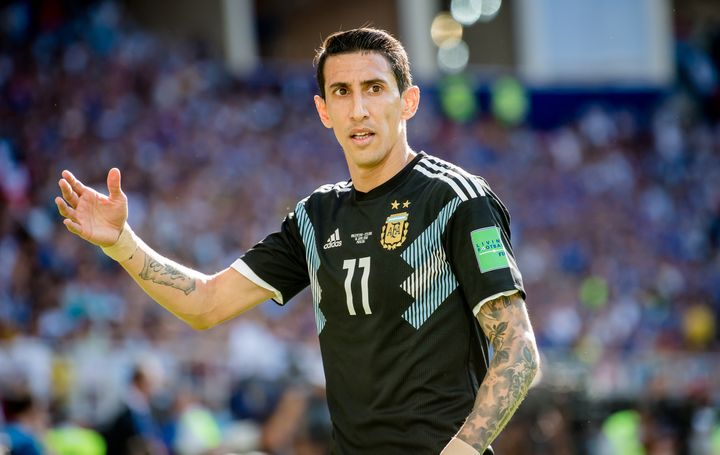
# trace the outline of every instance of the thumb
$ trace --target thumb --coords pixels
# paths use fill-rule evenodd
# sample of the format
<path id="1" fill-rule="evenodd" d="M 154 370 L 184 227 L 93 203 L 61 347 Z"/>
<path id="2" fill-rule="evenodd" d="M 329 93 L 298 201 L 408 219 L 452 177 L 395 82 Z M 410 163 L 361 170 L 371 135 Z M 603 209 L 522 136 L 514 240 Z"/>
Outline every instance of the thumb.
<path id="1" fill-rule="evenodd" d="M 114 167 L 108 172 L 107 181 L 107 185 L 109 193 L 109 198 L 113 199 L 117 198 L 123 195 L 121 188 L 121 174 L 119 169 Z"/>

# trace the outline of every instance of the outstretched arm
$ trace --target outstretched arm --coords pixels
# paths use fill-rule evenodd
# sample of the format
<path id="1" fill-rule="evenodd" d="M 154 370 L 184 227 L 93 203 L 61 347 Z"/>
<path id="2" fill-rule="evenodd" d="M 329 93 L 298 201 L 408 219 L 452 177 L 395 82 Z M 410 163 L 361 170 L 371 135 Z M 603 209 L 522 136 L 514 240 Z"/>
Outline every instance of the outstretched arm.
<path id="1" fill-rule="evenodd" d="M 483 305 L 477 317 L 484 332 L 492 344 L 494 353 L 489 369 L 478 391 L 473 409 L 458 433 L 443 451 L 443 455 L 481 454 L 499 434 L 506 425 L 524 398 L 539 368 L 539 356 L 533 332 L 524 302 L 518 293 L 508 297 L 502 296 Z"/>
<path id="2" fill-rule="evenodd" d="M 272 297 L 273 292 L 256 285 L 231 267 L 213 275 L 204 274 L 181 265 L 160 255 L 135 236 L 126 223 L 128 210 L 127 199 L 121 188 L 121 174 L 116 167 L 109 171 L 107 179 L 108 195 L 104 195 L 85 185 L 68 171 L 63 171 L 59 184 L 63 196 L 55 199 L 59 212 L 64 218 L 63 223 L 69 231 L 89 242 L 99 246 L 117 260 L 121 265 L 151 298 L 196 329 L 205 329 L 231 318 Z"/>

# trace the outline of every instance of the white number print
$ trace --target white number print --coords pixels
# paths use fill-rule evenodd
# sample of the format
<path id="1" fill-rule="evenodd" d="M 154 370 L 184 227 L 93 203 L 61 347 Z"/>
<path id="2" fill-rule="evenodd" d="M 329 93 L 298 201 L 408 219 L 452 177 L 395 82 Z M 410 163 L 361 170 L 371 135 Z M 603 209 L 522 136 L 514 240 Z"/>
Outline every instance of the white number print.
<path id="1" fill-rule="evenodd" d="M 348 271 L 345 278 L 344 285 L 348 310 L 350 315 L 356 315 L 352 292 L 352 281 L 357 263 L 357 265 L 364 271 L 361 278 L 361 298 L 363 309 L 366 315 L 372 314 L 369 303 L 368 286 L 368 282 L 370 271 L 370 257 L 363 257 L 358 260 L 354 259 L 348 259 L 343 261 L 343 269 Z"/>

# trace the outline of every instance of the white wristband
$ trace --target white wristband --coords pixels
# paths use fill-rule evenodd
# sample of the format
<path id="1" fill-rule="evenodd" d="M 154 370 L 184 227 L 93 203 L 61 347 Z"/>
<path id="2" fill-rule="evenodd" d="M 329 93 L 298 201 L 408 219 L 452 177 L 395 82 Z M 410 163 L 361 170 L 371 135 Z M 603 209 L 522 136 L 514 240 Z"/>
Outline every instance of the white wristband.
<path id="1" fill-rule="evenodd" d="M 136 251 L 139 245 L 139 240 L 128 224 L 126 222 L 117 241 L 112 245 L 105 247 L 101 247 L 104 253 L 111 258 L 120 263 L 126 261 L 132 257 Z"/>
<path id="2" fill-rule="evenodd" d="M 464 441 L 456 437 L 453 437 L 441 452 L 441 455 L 479 455 L 478 451 L 470 445 Z"/>

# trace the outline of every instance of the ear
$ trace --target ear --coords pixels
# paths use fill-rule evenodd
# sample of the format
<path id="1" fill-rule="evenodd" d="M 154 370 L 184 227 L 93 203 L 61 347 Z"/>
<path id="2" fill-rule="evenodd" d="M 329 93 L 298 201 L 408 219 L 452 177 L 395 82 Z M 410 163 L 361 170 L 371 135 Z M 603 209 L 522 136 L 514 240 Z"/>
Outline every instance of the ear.
<path id="1" fill-rule="evenodd" d="M 328 115 L 327 110 L 326 103 L 324 99 L 318 95 L 315 95 L 314 98 L 315 105 L 321 121 L 326 128 L 332 128 L 332 123 Z"/>
<path id="2" fill-rule="evenodd" d="M 420 96 L 420 90 L 418 86 L 412 86 L 407 88 L 401 96 L 403 105 L 402 114 L 402 119 L 407 120 L 411 119 L 415 114 L 419 106 Z"/>

